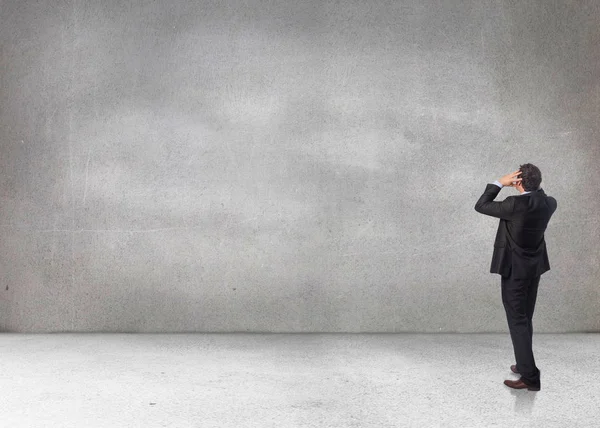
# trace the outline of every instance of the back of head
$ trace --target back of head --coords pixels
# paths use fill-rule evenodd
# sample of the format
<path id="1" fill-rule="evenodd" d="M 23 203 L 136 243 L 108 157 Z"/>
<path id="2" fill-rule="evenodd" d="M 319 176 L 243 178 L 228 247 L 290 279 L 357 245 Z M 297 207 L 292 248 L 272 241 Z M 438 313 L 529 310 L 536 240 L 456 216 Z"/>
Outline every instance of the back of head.
<path id="1" fill-rule="evenodd" d="M 535 191 L 539 189 L 542 179 L 541 171 L 533 164 L 528 163 L 520 166 L 519 170 L 523 173 L 517 177 L 522 178 L 522 185 L 525 191 Z"/>

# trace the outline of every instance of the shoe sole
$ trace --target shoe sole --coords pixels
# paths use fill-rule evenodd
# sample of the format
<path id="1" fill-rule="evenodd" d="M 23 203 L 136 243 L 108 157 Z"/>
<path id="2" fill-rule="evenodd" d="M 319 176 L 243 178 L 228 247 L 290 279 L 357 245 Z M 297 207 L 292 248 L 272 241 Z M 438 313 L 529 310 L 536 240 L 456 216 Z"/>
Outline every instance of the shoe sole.
<path id="1" fill-rule="evenodd" d="M 512 389 L 519 390 L 527 389 L 528 391 L 532 391 L 536 392 L 541 390 L 541 388 L 539 387 L 529 387 L 529 386 L 526 388 L 514 388 L 509 386 L 505 384 L 505 386 L 506 386 Z"/>

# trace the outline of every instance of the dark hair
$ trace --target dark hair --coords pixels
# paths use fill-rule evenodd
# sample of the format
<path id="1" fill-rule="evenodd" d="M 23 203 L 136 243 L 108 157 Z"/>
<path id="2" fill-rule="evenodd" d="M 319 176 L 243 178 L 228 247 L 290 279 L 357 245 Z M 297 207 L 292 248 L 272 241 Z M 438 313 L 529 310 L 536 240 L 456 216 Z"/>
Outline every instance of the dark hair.
<path id="1" fill-rule="evenodd" d="M 522 185 L 525 191 L 533 191 L 537 190 L 540 186 L 542 180 L 542 176 L 541 172 L 538 167 L 532 164 L 528 163 L 520 166 L 519 170 L 523 172 L 517 177 L 522 178 Z"/>

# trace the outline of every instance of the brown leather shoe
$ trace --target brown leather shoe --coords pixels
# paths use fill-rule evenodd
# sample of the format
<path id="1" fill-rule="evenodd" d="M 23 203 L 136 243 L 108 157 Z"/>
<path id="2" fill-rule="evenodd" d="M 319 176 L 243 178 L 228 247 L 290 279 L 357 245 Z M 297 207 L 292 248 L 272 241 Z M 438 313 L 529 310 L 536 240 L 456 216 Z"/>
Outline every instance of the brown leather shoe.
<path id="1" fill-rule="evenodd" d="M 513 373 L 518 374 L 520 373 L 517 370 L 516 365 L 511 365 L 511 367 L 510 368 Z"/>
<path id="2" fill-rule="evenodd" d="M 520 379 L 515 381 L 509 380 L 505 380 L 504 383 L 507 386 L 514 389 L 526 389 L 530 391 L 540 391 L 540 386 L 534 386 L 528 385 L 525 383 Z"/>

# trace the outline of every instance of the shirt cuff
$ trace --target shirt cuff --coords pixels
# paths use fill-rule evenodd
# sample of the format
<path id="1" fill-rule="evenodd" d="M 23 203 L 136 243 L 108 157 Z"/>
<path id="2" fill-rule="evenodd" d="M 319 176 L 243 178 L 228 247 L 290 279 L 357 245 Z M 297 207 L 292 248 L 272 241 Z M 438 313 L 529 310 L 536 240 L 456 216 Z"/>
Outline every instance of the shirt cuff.
<path id="1" fill-rule="evenodd" d="M 496 185 L 501 188 L 504 186 L 497 180 L 492 183 Z"/>

